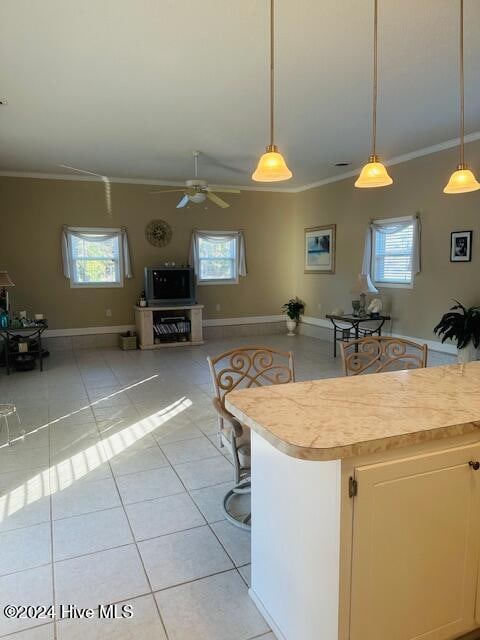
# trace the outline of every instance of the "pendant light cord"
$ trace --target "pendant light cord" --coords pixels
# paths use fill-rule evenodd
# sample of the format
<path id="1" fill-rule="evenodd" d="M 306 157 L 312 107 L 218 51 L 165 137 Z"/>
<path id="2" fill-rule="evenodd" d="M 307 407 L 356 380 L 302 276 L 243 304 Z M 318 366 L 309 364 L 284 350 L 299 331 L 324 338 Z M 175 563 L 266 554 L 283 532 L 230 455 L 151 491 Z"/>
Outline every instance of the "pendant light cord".
<path id="1" fill-rule="evenodd" d="M 374 0 L 374 37 L 373 60 L 373 84 L 372 107 L 372 156 L 376 157 L 376 143 L 377 111 L 377 77 L 378 73 L 377 69 L 378 35 L 378 0 Z"/>
<path id="2" fill-rule="evenodd" d="M 275 88 L 274 83 L 274 12 L 274 0 L 270 0 L 270 146 L 273 147 L 274 141 L 274 100 L 275 96 L 274 91 Z"/>
<path id="3" fill-rule="evenodd" d="M 464 140 L 465 128 L 464 105 L 464 31 L 464 1 L 460 0 L 460 163 L 464 166 Z"/>

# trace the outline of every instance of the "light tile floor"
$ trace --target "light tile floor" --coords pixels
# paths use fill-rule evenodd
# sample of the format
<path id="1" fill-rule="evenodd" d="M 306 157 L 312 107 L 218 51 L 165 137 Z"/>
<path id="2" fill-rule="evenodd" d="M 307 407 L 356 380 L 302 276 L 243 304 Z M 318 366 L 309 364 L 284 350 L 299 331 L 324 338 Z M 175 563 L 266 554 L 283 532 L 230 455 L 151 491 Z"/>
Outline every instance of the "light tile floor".
<path id="1" fill-rule="evenodd" d="M 157 640 L 270 640 L 274 637 L 246 593 L 250 578 L 250 535 L 224 520 L 220 501 L 232 483 L 233 467 L 216 442 L 216 418 L 211 405 L 211 385 L 205 357 L 242 344 L 261 344 L 295 352 L 296 380 L 340 376 L 340 362 L 333 360 L 329 343 L 305 337 L 266 336 L 213 341 L 201 347 L 144 352 L 100 349 L 52 353 L 43 372 L 15 373 L 8 377 L 0 372 L 0 402 L 15 402 L 27 435 L 9 447 L 3 446 L 5 433 L 0 433 L 0 637 L 21 640 L 128 639 Z M 130 604 L 134 617 L 123 620 L 44 620 L 8 619 L 2 614 L 5 604 L 48 605 L 53 602 L 88 607 L 103 603 Z M 431 364 L 450 362 L 452 358 L 431 353 Z"/>

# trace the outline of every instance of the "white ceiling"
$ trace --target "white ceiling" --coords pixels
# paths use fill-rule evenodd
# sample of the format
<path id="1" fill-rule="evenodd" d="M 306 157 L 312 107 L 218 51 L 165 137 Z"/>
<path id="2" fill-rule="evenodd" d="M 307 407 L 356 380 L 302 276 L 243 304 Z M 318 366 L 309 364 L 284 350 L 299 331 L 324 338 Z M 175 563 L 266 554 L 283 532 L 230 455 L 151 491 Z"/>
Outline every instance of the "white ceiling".
<path id="1" fill-rule="evenodd" d="M 7 98 L 8 105 L 0 108 L 0 170 L 60 174 L 59 162 L 113 177 L 178 182 L 192 176 L 191 150 L 198 149 L 209 155 L 200 166 L 202 176 L 217 184 L 252 185 L 250 175 L 268 140 L 268 0 L 0 0 L 0 98 Z M 279 187 L 297 187 L 346 172 L 330 165 L 343 159 L 358 167 L 368 156 L 370 145 L 372 0 L 277 0 L 277 142 L 295 176 Z M 380 155 L 386 159 L 455 138 L 458 131 L 458 0 L 379 0 L 380 58 L 378 143 Z M 467 131 L 480 131 L 480 0 L 465 0 L 466 44 Z"/>

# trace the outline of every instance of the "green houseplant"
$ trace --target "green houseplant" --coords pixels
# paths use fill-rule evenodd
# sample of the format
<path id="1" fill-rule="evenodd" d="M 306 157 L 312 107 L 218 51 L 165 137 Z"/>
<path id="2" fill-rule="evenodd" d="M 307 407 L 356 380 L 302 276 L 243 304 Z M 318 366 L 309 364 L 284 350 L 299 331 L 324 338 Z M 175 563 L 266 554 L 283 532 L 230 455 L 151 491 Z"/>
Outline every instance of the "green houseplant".
<path id="1" fill-rule="evenodd" d="M 458 362 L 467 362 L 476 359 L 477 354 L 476 351 L 480 345 L 480 306 L 466 307 L 456 300 L 453 300 L 456 304 L 446 313 L 442 317 L 439 323 L 435 326 L 434 331 L 436 335 L 441 336 L 442 343 L 449 339 L 457 344 Z"/>
<path id="2" fill-rule="evenodd" d="M 300 320 L 300 316 L 304 313 L 305 307 L 305 303 L 297 297 L 291 299 L 286 303 L 282 306 L 282 310 L 287 316 L 287 327 L 288 331 L 287 335 L 291 336 L 295 336 L 295 330 Z"/>

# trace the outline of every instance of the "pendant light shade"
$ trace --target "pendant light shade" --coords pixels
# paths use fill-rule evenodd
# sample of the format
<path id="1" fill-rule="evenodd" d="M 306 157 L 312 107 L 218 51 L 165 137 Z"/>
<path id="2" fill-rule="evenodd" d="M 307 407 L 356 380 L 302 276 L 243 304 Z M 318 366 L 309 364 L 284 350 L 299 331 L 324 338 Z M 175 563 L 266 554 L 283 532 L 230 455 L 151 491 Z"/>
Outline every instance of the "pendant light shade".
<path id="1" fill-rule="evenodd" d="M 480 189 L 480 184 L 476 179 L 472 171 L 468 168 L 466 164 L 459 164 L 456 170 L 452 173 L 448 182 L 444 189 L 444 193 L 449 194 L 454 194 L 471 192 Z"/>
<path id="2" fill-rule="evenodd" d="M 475 176 L 465 163 L 464 152 L 464 51 L 464 11 L 463 0 L 460 0 L 460 161 L 456 170 L 452 173 L 448 182 L 443 191 L 446 194 L 457 194 L 471 192 L 480 189 L 480 183 L 476 180 Z"/>
<path id="3" fill-rule="evenodd" d="M 260 182 L 277 182 L 287 180 L 292 177 L 292 173 L 288 167 L 282 154 L 278 152 L 277 146 L 274 143 L 274 0 L 270 0 L 270 143 L 266 148 L 266 152 L 260 158 L 256 169 L 252 176 L 252 180 Z"/>
<path id="4" fill-rule="evenodd" d="M 355 183 L 355 187 L 360 188 L 371 188 L 387 186 L 392 184 L 393 180 L 389 174 L 384 164 L 378 161 L 378 156 L 370 156 L 368 163 L 363 167 L 359 176 Z"/>
<path id="5" fill-rule="evenodd" d="M 265 152 L 260 158 L 256 169 L 252 176 L 252 179 L 259 182 L 274 182 L 286 180 L 292 177 L 292 173 L 286 164 L 284 157 L 278 151 L 276 145 L 268 145 Z"/>
<path id="6" fill-rule="evenodd" d="M 360 188 L 376 188 L 391 185 L 393 181 L 384 164 L 380 162 L 376 152 L 377 97 L 377 78 L 378 74 L 377 69 L 378 47 L 378 0 L 374 0 L 374 38 L 373 61 L 373 84 L 372 107 L 372 150 L 367 164 L 363 167 L 359 176 L 355 183 L 355 187 Z"/>

